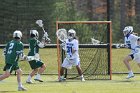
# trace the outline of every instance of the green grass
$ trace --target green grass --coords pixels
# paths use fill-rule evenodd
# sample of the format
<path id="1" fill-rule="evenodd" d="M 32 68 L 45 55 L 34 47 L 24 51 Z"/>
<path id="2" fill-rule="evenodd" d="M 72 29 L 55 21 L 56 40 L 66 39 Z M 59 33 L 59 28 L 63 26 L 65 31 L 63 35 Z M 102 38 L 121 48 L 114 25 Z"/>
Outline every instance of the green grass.
<path id="1" fill-rule="evenodd" d="M 57 50 L 55 49 L 50 48 L 46 48 L 44 49 L 40 49 L 40 56 L 43 62 L 46 64 L 47 68 L 44 73 L 51 74 L 56 74 L 58 73 L 57 69 L 58 71 L 57 55 Z M 129 51 L 128 49 L 113 49 L 112 52 L 112 72 L 127 72 L 127 70 L 124 64 L 123 65 L 123 61 L 122 61 L 125 56 L 128 55 Z M 23 73 L 27 73 L 26 74 L 30 72 L 31 70 L 29 65 L 28 62 L 25 61 L 21 61 L 20 64 L 19 64 L 23 71 Z M 3 70 L 2 70 L 5 63 L 4 61 L 4 57 L 2 56 L 0 56 L 0 74 L 3 73 Z M 134 72 L 139 72 L 140 69 L 138 67 L 136 63 L 132 62 L 131 61 L 131 66 Z M 83 56 L 87 58 L 85 59 L 89 58 L 86 56 L 92 57 L 91 56 L 93 55 L 91 55 L 87 53 L 86 52 L 87 56 L 86 55 Z M 25 49 L 25 54 L 29 53 L 28 52 L 28 49 Z M 0 54 L 2 54 L 2 49 L 0 49 Z M 91 51 L 90 53 L 92 53 Z"/>
<path id="2" fill-rule="evenodd" d="M 126 74 L 120 74 L 118 75 L 113 75 L 112 80 L 88 80 L 85 82 L 80 82 L 80 80 L 68 80 L 65 82 L 58 82 L 57 79 L 57 75 L 43 75 L 42 78 L 46 81 L 42 83 L 36 82 L 33 84 L 26 84 L 25 82 L 27 78 L 27 75 L 23 75 L 22 79 L 23 83 L 23 84 L 28 90 L 28 92 L 26 93 L 138 93 L 140 92 L 139 88 L 140 84 L 140 75 L 136 74 L 136 77 L 130 80 L 123 79 L 126 77 Z M 56 49 L 41 49 L 40 51 L 40 55 L 42 59 L 42 60 L 47 66 L 47 70 L 46 68 L 45 73 L 50 74 L 57 74 L 57 54 Z M 127 70 L 122 61 L 125 56 L 129 53 L 129 50 L 125 49 L 113 49 L 112 52 L 112 71 L 115 72 L 127 72 Z M 18 93 L 17 88 L 17 86 L 16 77 L 12 75 L 12 76 L 7 79 L 3 80 L 5 81 L 0 81 L 0 93 Z M 23 71 L 23 73 L 27 73 L 28 74 L 31 70 L 28 63 L 29 62 L 23 61 L 19 63 Z M 0 56 L 0 74 L 4 73 L 3 72 L 2 70 L 4 65 L 4 57 Z M 136 64 L 132 62 L 131 64 L 132 68 L 135 72 L 139 72 L 139 69 Z M 25 49 L 25 54 L 27 54 L 28 50 L 29 49 Z M 0 48 L 0 52 L 2 55 L 2 51 Z"/>
<path id="3" fill-rule="evenodd" d="M 27 77 L 25 74 L 22 78 L 23 84 L 28 90 L 27 93 L 138 93 L 140 92 L 139 88 L 140 84 L 140 76 L 138 75 L 132 79 L 129 80 L 123 79 L 124 77 L 116 75 L 113 76 L 113 80 L 88 80 L 84 82 L 82 82 L 79 80 L 69 80 L 65 82 L 58 82 L 57 80 L 57 76 L 51 75 L 44 75 L 42 76 L 45 81 L 43 83 L 35 82 L 33 83 L 35 84 L 26 84 L 25 81 Z M 12 76 L 7 79 L 4 79 L 6 80 L 0 82 L 0 93 L 20 93 L 17 90 L 17 86 L 16 77 L 14 76 Z"/>

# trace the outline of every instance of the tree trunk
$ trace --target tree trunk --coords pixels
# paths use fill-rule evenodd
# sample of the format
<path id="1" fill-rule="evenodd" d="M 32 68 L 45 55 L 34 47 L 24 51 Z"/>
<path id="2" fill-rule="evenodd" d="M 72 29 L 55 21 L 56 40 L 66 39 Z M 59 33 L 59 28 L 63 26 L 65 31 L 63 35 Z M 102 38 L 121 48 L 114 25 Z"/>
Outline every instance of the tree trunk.
<path id="1" fill-rule="evenodd" d="M 135 7 L 136 19 L 137 22 L 136 22 L 139 26 L 140 22 L 140 0 L 135 0 Z"/>
<path id="2" fill-rule="evenodd" d="M 120 30 L 121 32 L 124 28 L 126 24 L 126 0 L 121 0 L 120 4 L 121 2 L 120 7 L 121 8 L 120 11 L 121 9 L 120 14 L 121 14 L 120 17 Z"/>

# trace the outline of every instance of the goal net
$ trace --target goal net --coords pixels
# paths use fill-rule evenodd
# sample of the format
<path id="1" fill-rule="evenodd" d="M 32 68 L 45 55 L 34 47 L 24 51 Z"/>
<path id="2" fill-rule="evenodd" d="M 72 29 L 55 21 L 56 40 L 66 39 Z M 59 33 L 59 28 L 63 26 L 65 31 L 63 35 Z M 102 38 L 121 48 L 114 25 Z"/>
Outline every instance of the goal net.
<path id="1" fill-rule="evenodd" d="M 111 28 L 112 24 L 111 21 L 56 21 L 56 31 L 61 28 L 65 28 L 66 30 L 73 29 L 76 31 L 76 35 L 78 36 L 79 43 L 79 47 L 80 63 L 85 79 L 110 79 L 112 78 L 111 71 L 111 57 L 112 39 L 112 32 Z M 65 52 L 60 46 L 60 45 L 62 42 L 57 39 L 57 46 L 58 64 L 58 75 L 60 78 L 60 71 L 61 65 L 65 57 Z M 65 77 L 71 79 L 75 79 L 79 78 L 78 73 L 75 67 L 71 68 L 73 69 L 67 70 L 66 68 L 65 73 Z"/>

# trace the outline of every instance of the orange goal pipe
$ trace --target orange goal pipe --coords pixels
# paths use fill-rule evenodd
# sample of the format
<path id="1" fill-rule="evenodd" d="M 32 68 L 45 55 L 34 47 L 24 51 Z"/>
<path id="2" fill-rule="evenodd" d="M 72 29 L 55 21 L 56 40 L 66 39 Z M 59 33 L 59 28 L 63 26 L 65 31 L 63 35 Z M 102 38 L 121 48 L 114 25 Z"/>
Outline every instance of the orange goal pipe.
<path id="1" fill-rule="evenodd" d="M 60 79 L 60 46 L 58 38 L 57 39 L 57 56 L 58 60 L 57 58 L 58 66 L 58 79 Z M 58 29 L 58 22 L 56 20 L 56 33 Z"/>
<path id="2" fill-rule="evenodd" d="M 76 23 L 83 24 L 87 24 L 85 23 L 90 24 L 96 23 L 94 24 L 100 24 L 109 23 L 110 25 L 111 21 L 57 21 L 58 25 L 59 23 L 62 24 L 78 24 Z"/>

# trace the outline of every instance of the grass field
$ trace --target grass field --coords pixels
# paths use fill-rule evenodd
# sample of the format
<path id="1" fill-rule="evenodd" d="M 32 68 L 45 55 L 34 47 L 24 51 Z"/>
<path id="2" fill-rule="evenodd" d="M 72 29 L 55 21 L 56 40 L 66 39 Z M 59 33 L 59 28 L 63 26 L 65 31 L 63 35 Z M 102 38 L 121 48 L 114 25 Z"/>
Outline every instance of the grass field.
<path id="1" fill-rule="evenodd" d="M 134 78 L 129 80 L 125 80 L 126 74 L 113 74 L 112 80 L 86 80 L 86 82 L 82 82 L 79 80 L 68 80 L 65 82 L 58 82 L 57 77 L 57 75 L 43 75 L 42 77 L 44 81 L 43 83 L 35 82 L 33 83 L 35 84 L 26 84 L 25 82 L 27 78 L 27 75 L 23 75 L 22 79 L 23 83 L 24 86 L 28 89 L 27 93 L 139 93 L 140 91 L 139 87 L 140 85 L 140 75 L 138 74 L 136 74 Z M 57 74 L 57 54 L 56 49 L 41 49 L 40 51 L 41 57 L 44 62 L 47 66 L 47 68 L 45 72 L 47 74 Z M 112 72 L 127 72 L 127 70 L 122 61 L 125 55 L 129 53 L 129 51 L 125 49 L 113 49 L 112 52 Z M 13 75 L 7 79 L 3 80 L 5 81 L 0 81 L 0 93 L 18 93 L 17 88 L 17 86 L 16 77 Z M 28 63 L 23 61 L 23 62 L 20 63 L 20 65 L 23 71 L 23 73 L 29 73 L 31 70 Z M 4 73 L 3 72 L 2 70 L 4 65 L 4 57 L 2 56 L 0 56 L 0 74 Z M 131 63 L 132 68 L 134 71 L 135 72 L 139 72 L 139 68 L 136 65 L 136 63 Z M 25 49 L 25 54 L 27 54 L 28 50 L 29 49 Z M 0 53 L 2 53 L 2 49 L 0 49 Z"/>
<path id="2" fill-rule="evenodd" d="M 69 80 L 65 82 L 58 82 L 57 80 L 57 76 L 52 75 L 46 76 L 44 74 L 43 79 L 46 80 L 42 83 L 36 82 L 33 83 L 35 84 L 26 84 L 25 81 L 27 77 L 25 74 L 22 78 L 24 80 L 22 80 L 25 87 L 28 89 L 26 93 L 139 93 L 140 91 L 139 87 L 140 85 L 140 76 L 138 75 L 132 79 L 129 80 L 123 79 L 125 77 L 113 75 L 113 80 L 88 80 L 84 82 L 82 82 L 79 80 Z M 17 86 L 16 77 L 14 76 L 12 76 L 7 79 L 3 81 L 0 82 L 0 93 L 20 93 L 17 90 Z"/>

